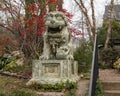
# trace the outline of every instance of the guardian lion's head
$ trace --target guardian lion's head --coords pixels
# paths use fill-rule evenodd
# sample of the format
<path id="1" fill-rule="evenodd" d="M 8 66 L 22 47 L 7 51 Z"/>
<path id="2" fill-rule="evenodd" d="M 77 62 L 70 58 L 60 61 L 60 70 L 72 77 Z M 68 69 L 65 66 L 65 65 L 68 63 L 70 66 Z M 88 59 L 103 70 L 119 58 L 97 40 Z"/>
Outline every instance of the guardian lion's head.
<path id="1" fill-rule="evenodd" d="M 58 11 L 54 11 L 49 13 L 45 16 L 45 26 L 47 27 L 47 31 L 51 33 L 54 33 L 61 32 L 63 28 L 67 26 L 67 19 L 65 15 L 64 14 L 64 13 Z"/>

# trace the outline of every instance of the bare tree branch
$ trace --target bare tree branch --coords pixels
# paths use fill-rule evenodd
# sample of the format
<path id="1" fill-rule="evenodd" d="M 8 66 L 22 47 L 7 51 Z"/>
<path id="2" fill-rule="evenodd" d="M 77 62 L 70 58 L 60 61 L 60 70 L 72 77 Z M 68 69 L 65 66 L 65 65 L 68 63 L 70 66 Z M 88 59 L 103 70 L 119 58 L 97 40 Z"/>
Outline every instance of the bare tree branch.
<path id="1" fill-rule="evenodd" d="M 89 16 L 88 10 L 85 5 L 83 1 L 84 0 L 79 0 L 79 2 L 76 0 L 74 0 L 75 2 L 79 7 L 79 8 L 85 19 L 88 32 L 88 34 L 90 38 L 91 41 L 94 41 L 96 30 L 96 22 L 94 8 L 94 0 L 91 0 L 90 3 L 91 7 L 92 17 Z M 91 18 L 92 18 L 92 19 L 91 20 Z"/>

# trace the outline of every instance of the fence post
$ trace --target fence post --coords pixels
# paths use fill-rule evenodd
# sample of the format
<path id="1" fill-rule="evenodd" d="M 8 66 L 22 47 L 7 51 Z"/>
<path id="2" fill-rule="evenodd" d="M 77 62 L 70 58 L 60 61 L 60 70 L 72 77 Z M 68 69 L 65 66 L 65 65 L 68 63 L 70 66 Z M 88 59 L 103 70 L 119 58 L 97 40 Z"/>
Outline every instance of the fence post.
<path id="1" fill-rule="evenodd" d="M 94 47 L 93 54 L 92 63 L 92 67 L 90 80 L 89 93 L 89 95 L 87 96 L 95 96 L 96 83 L 98 76 L 99 72 L 98 69 L 98 48 L 97 44 L 98 46 L 97 41 L 97 33 L 95 37 Z"/>

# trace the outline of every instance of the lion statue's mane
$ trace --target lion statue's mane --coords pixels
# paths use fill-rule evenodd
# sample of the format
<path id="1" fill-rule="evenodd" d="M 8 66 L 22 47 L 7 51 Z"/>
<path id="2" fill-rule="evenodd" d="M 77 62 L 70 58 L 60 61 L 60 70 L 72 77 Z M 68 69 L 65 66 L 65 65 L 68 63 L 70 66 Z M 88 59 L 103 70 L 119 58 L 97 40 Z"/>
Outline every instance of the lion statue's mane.
<path id="1" fill-rule="evenodd" d="M 46 13 L 45 20 L 46 31 L 43 36 L 44 40 L 44 44 L 43 53 L 41 57 L 40 55 L 40 59 L 46 60 L 51 59 L 65 59 L 72 60 L 73 58 L 73 53 L 72 48 L 70 42 L 70 38 L 71 34 L 67 27 L 68 23 L 67 25 L 68 21 L 67 18 L 64 13 L 58 11 L 55 11 L 51 12 L 47 14 Z"/>

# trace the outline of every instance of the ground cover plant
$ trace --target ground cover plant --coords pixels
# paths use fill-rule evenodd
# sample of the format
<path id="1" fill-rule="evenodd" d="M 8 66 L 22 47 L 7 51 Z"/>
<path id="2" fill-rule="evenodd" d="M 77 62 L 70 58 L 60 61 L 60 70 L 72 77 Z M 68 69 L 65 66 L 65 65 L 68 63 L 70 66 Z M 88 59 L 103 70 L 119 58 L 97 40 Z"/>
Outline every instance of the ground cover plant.
<path id="1" fill-rule="evenodd" d="M 26 84 L 27 81 L 25 80 L 15 78 L 7 76 L 1 76 L 0 74 L 0 96 L 37 96 L 35 92 L 29 88 L 27 88 L 25 84 Z"/>

